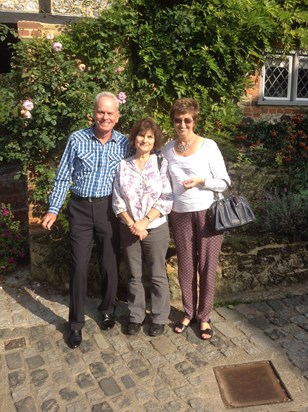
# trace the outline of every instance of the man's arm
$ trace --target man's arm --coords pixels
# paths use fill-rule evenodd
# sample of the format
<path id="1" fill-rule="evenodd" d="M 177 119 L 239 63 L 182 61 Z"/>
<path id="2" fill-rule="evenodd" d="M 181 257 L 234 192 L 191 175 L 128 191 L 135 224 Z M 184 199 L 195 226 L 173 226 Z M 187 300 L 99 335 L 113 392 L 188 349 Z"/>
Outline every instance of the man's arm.
<path id="1" fill-rule="evenodd" d="M 65 150 L 63 154 L 57 171 L 52 191 L 49 197 L 49 208 L 47 213 L 43 218 L 41 223 L 44 229 L 50 230 L 57 218 L 58 213 L 64 202 L 70 184 L 73 166 L 73 155 L 72 138 L 70 138 L 68 142 Z"/>

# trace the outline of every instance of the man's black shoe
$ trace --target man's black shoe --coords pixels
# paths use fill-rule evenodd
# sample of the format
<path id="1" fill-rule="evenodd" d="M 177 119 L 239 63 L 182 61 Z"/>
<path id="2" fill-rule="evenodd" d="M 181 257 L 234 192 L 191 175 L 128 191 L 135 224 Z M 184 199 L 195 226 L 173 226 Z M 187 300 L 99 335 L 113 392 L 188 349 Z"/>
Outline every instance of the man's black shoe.
<path id="1" fill-rule="evenodd" d="M 107 314 L 103 314 L 102 316 L 102 320 L 101 329 L 106 330 L 112 329 L 115 325 L 115 320 L 113 315 Z"/>
<path id="2" fill-rule="evenodd" d="M 142 324 L 141 323 L 129 322 L 127 328 L 127 334 L 130 335 L 136 335 L 140 332 Z"/>
<path id="3" fill-rule="evenodd" d="M 75 348 L 79 347 L 82 341 L 82 335 L 81 330 L 72 330 L 68 338 L 68 343 L 70 347 L 71 348 Z"/>
<path id="4" fill-rule="evenodd" d="M 163 334 L 165 326 L 163 324 L 159 324 L 153 323 L 152 324 L 149 332 L 150 336 L 155 337 L 157 337 Z"/>

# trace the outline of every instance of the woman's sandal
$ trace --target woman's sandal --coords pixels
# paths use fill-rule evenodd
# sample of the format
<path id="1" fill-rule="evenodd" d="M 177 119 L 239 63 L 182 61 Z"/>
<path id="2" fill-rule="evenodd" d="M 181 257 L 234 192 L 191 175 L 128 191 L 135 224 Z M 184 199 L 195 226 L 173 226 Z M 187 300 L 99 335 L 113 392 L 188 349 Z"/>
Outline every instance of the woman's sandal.
<path id="1" fill-rule="evenodd" d="M 213 331 L 210 326 L 210 328 L 200 329 L 199 334 L 200 332 L 200 339 L 205 340 L 210 340 L 213 336 Z M 208 323 L 210 325 L 211 323 L 211 321 L 210 318 L 208 322 L 201 322 L 204 323 Z M 210 337 L 203 337 L 203 335 L 207 335 Z"/>
<path id="2" fill-rule="evenodd" d="M 195 319 L 191 319 L 188 324 L 184 324 L 183 322 L 179 321 L 177 321 L 174 325 L 174 332 L 180 334 L 184 332 L 191 324 L 195 322 Z M 186 318 L 185 318 L 183 319 L 190 320 Z M 179 330 L 176 330 L 177 329 Z"/>

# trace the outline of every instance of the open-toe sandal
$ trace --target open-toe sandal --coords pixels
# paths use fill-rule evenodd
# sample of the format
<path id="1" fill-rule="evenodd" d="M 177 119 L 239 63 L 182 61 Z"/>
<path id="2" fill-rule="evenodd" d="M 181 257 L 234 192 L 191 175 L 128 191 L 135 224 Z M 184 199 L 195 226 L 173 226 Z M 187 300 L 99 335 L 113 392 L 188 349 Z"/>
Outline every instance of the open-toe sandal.
<path id="1" fill-rule="evenodd" d="M 210 340 L 213 336 L 213 331 L 210 326 L 209 328 L 202 329 L 201 328 L 199 332 L 200 334 L 200 339 L 205 340 Z M 211 320 L 207 321 L 209 322 L 202 322 L 204 323 L 208 323 L 209 325 L 211 324 Z M 203 337 L 203 335 L 208 335 L 208 337 Z"/>
<path id="2" fill-rule="evenodd" d="M 174 325 L 174 332 L 179 334 L 184 332 L 191 324 L 195 322 L 195 319 L 191 319 L 188 324 L 184 324 L 183 322 L 179 321 L 177 321 Z M 187 320 L 189 319 L 185 318 L 183 319 L 187 319 Z"/>

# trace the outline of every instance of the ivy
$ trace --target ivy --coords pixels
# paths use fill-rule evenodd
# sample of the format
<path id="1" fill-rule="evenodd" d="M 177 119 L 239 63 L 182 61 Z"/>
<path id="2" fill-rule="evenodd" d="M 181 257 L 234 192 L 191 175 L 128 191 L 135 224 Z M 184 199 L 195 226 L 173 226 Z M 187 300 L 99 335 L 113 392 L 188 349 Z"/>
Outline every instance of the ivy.
<path id="1" fill-rule="evenodd" d="M 236 104 L 240 100 L 247 85 L 248 76 L 260 68 L 265 58 L 265 52 L 272 52 L 272 44 L 283 41 L 286 50 L 307 46 L 308 41 L 307 14 L 304 0 L 261 0 L 257 1 L 189 0 L 116 0 L 96 19 L 83 19 L 67 27 L 63 33 L 55 39 L 50 38 L 37 38 L 14 45 L 11 72 L 0 76 L 1 101 L 0 106 L 0 126 L 1 162 L 20 162 L 22 171 L 31 170 L 36 178 L 42 177 L 42 182 L 48 182 L 63 150 L 69 134 L 74 130 L 88 126 L 92 121 L 93 99 L 99 91 L 106 89 L 116 93 L 125 92 L 127 98 L 126 103 L 121 105 L 121 117 L 117 127 L 126 134 L 137 119 L 145 115 L 150 115 L 162 125 L 166 139 L 173 137 L 169 117 L 170 104 L 176 97 L 191 96 L 200 102 L 201 110 L 198 133 L 213 137 L 230 157 L 236 157 L 236 147 L 232 142 L 234 130 L 240 119 L 240 113 Z M 33 195 L 35 199 L 46 200 L 48 188 L 41 185 L 46 194 L 44 198 L 42 191 Z M 0 42 L 7 34 L 6 27 L 0 24 Z M 31 100 L 33 107 L 30 111 L 23 107 L 25 101 Z"/>

